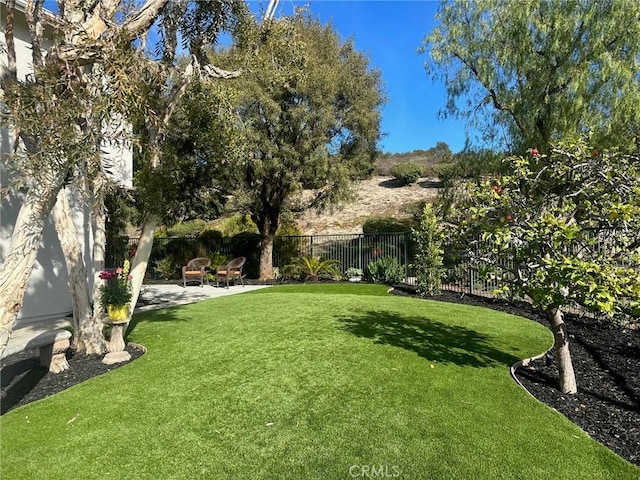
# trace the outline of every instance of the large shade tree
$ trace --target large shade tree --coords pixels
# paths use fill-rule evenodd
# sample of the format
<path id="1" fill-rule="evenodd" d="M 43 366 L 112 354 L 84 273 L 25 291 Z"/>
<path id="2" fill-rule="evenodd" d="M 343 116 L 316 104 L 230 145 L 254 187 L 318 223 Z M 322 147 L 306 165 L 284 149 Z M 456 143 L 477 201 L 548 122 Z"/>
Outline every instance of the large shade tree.
<path id="1" fill-rule="evenodd" d="M 205 50 L 223 29 L 232 29 L 247 10 L 241 0 L 223 0 L 212 2 L 148 0 L 136 9 L 132 3 L 115 0 L 104 0 L 88 3 L 62 0 L 56 15 L 45 12 L 40 1 L 28 3 L 26 13 L 32 44 L 33 74 L 22 80 L 16 73 L 16 52 L 13 31 L 15 20 L 14 1 L 7 2 L 7 27 L 5 32 L 8 67 L 2 77 L 2 94 L 19 143 L 13 164 L 16 174 L 13 192 L 19 187 L 25 192 L 0 281 L 0 353 L 5 347 L 21 306 L 29 277 L 42 237 L 44 225 L 56 202 L 66 203 L 68 197 L 62 188 L 79 178 L 78 186 L 87 180 L 97 206 L 93 211 L 96 250 L 104 249 L 104 210 L 101 186 L 104 182 L 104 164 L 101 160 L 101 146 L 122 139 L 127 133 L 126 123 L 143 117 L 149 135 L 144 150 L 149 169 L 157 168 L 160 163 L 160 145 L 175 106 L 193 78 L 200 76 L 227 78 L 239 75 L 206 64 Z M 68 205 L 56 209 L 56 223 L 66 259 L 74 302 L 74 317 L 81 316 L 77 337 L 91 330 L 80 350 L 97 351 L 101 349 L 101 313 L 98 309 L 91 315 L 87 282 L 77 242 L 77 235 L 65 235 L 72 227 Z M 137 299 L 148 261 L 155 222 L 153 215 L 145 215 L 144 241 L 133 262 L 134 283 L 132 305 Z M 159 24 L 162 40 L 153 57 L 145 51 L 146 37 L 153 24 Z M 191 56 L 187 62 L 176 62 L 177 39 L 182 39 Z M 55 26 L 47 56 L 43 55 L 43 33 L 45 25 Z"/>
<path id="2" fill-rule="evenodd" d="M 269 36 L 252 55 L 245 74 L 230 86 L 237 91 L 238 124 L 242 132 L 244 156 L 235 176 L 235 202 L 250 214 L 260 233 L 260 279 L 273 278 L 272 259 L 273 243 L 282 212 L 287 208 L 298 211 L 309 208 L 324 208 L 348 197 L 353 183 L 371 169 L 380 135 L 380 108 L 384 101 L 380 74 L 369 66 L 368 59 L 354 48 L 353 41 L 342 42 L 331 26 L 323 25 L 301 11 L 291 17 L 269 23 Z M 229 55 L 242 58 L 250 51 L 247 47 L 256 44 L 255 37 L 261 33 L 256 26 Z M 314 192 L 303 203 L 297 195 L 304 187 Z"/>
<path id="3" fill-rule="evenodd" d="M 640 84 L 637 79 L 640 68 L 640 3 L 615 1 L 548 0 L 516 1 L 490 0 L 454 0 L 443 2 L 437 15 L 439 25 L 424 39 L 422 50 L 430 55 L 426 65 L 428 72 L 445 83 L 447 88 L 446 104 L 442 112 L 446 115 L 460 115 L 469 119 L 494 142 L 507 150 L 523 152 L 527 148 L 535 147 L 546 153 L 551 143 L 580 134 L 589 134 L 600 149 L 609 146 L 637 142 L 640 129 Z"/>

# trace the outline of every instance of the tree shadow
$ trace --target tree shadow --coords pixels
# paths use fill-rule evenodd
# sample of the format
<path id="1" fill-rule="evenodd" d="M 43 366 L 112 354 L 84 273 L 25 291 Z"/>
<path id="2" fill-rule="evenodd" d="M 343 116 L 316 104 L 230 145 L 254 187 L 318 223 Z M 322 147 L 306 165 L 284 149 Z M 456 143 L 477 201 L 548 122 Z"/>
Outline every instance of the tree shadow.
<path id="1" fill-rule="evenodd" d="M 379 186 L 386 188 L 400 188 L 406 185 L 400 180 L 395 178 L 391 178 L 383 181 L 379 183 Z"/>
<path id="2" fill-rule="evenodd" d="M 441 188 L 442 184 L 440 180 L 436 179 L 428 179 L 417 183 L 419 186 L 423 188 L 430 189 Z"/>
<path id="3" fill-rule="evenodd" d="M 339 319 L 343 324 L 343 329 L 356 336 L 371 339 L 377 344 L 394 346 L 413 352 L 428 360 L 444 364 L 453 364 L 478 368 L 511 365 L 520 359 L 512 354 L 502 351 L 494 346 L 492 337 L 461 326 L 445 324 L 428 318 L 399 315 L 395 313 L 380 311 L 366 311 L 357 316 Z"/>
<path id="4" fill-rule="evenodd" d="M 4 414 L 18 404 L 26 395 L 30 393 L 48 372 L 47 368 L 40 365 L 36 358 L 26 358 L 15 363 L 3 366 L 0 375 L 0 386 L 6 397 L 4 397 L 0 403 L 0 415 Z"/>

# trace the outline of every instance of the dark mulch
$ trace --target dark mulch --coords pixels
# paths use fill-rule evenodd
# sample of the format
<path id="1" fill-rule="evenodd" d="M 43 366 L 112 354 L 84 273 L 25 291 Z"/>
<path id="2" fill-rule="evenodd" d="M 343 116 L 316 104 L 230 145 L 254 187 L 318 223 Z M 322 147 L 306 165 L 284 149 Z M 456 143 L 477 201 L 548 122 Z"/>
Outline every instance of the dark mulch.
<path id="1" fill-rule="evenodd" d="M 634 464 L 640 465 L 640 331 L 610 322 L 599 322 L 593 319 L 566 314 L 565 319 L 570 336 L 570 348 L 579 392 L 575 395 L 564 395 L 558 388 L 558 373 L 553 353 L 517 370 L 516 377 L 534 397 L 562 413 L 591 436 Z M 535 311 L 525 302 L 511 304 L 505 301 L 451 292 L 443 292 L 436 300 L 486 307 L 510 313 L 534 320 L 550 328 L 549 323 L 541 312 Z M 415 288 L 396 288 L 395 294 L 416 296 Z"/>
<path id="2" fill-rule="evenodd" d="M 132 345 L 127 345 L 125 349 L 131 354 L 131 360 L 110 365 L 102 364 L 103 355 L 77 355 L 70 351 L 66 354 L 70 368 L 60 373 L 52 373 L 40 365 L 38 349 L 26 350 L 7 357 L 2 360 L 2 369 L 0 373 L 0 381 L 2 390 L 7 394 L 0 402 L 0 414 L 3 414 L 17 407 L 46 397 L 96 376 L 127 364 L 143 355 L 143 350 Z"/>

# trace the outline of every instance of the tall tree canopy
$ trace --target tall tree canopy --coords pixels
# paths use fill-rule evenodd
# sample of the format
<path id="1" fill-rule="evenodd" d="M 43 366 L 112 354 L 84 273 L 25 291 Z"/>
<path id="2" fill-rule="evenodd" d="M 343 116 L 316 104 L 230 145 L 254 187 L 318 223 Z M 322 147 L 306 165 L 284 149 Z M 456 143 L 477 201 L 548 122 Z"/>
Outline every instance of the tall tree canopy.
<path id="1" fill-rule="evenodd" d="M 440 23 L 424 40 L 422 50 L 430 55 L 426 70 L 447 84 L 447 98 L 443 114 L 468 116 L 495 143 L 507 142 L 507 147 L 516 151 L 536 147 L 542 152 L 547 152 L 550 144 L 564 138 L 587 134 L 598 148 L 638 141 L 640 129 L 640 84 L 637 77 L 640 66 L 640 3 L 615 1 L 551 0 L 512 1 L 508 0 L 455 0 L 443 2 L 437 16 Z"/>
<path id="2" fill-rule="evenodd" d="M 244 155 L 236 177 L 236 198 L 259 228 L 261 239 L 260 278 L 272 278 L 272 247 L 281 212 L 290 206 L 303 187 L 313 189 L 314 195 L 294 208 L 321 208 L 335 203 L 349 195 L 353 182 L 371 170 L 380 133 L 380 108 L 384 101 L 380 74 L 369 67 L 368 59 L 356 49 L 351 41 L 342 42 L 331 26 L 325 26 L 299 11 L 294 17 L 273 21 L 269 26 L 269 35 L 252 57 L 246 73 L 230 86 L 237 90 L 237 109 L 243 137 Z M 261 33 L 257 25 L 231 54 L 240 57 L 246 55 L 247 46 L 257 44 L 253 38 Z"/>

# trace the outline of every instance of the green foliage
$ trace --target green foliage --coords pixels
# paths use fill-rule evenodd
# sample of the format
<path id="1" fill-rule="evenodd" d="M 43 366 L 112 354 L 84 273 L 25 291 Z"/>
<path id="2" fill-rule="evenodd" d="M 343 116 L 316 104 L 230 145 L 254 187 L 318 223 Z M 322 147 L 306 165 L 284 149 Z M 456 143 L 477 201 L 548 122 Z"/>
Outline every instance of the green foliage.
<path id="1" fill-rule="evenodd" d="M 351 267 L 345 271 L 345 276 L 350 277 L 362 277 L 364 274 L 363 270 L 359 268 Z"/>
<path id="2" fill-rule="evenodd" d="M 443 266 L 443 251 L 442 246 L 444 233 L 441 225 L 431 205 L 427 204 L 423 207 L 423 212 L 419 224 L 412 232 L 413 239 L 416 245 L 416 251 L 414 263 L 414 267 L 417 273 L 417 280 L 418 292 L 422 295 L 427 295 L 432 296 L 440 293 L 444 271 Z"/>
<path id="3" fill-rule="evenodd" d="M 640 83 L 636 80 L 640 67 L 640 4 L 636 2 L 544 1 L 505 2 L 498 0 L 455 1 L 443 2 L 437 15 L 438 26 L 424 39 L 422 51 L 430 54 L 427 71 L 447 83 L 447 97 L 443 114 L 467 116 L 486 135 L 485 140 L 504 138 L 509 149 L 523 153 L 526 148 L 536 147 L 547 154 L 552 143 L 590 131 L 593 141 L 602 149 L 633 141 L 640 125 Z"/>
<path id="4" fill-rule="evenodd" d="M 280 216 L 294 195 L 305 187 L 313 188 L 316 195 L 298 209 L 312 208 L 321 209 L 349 197 L 353 192 L 353 181 L 369 174 L 376 154 L 376 144 L 380 136 L 380 109 L 383 101 L 381 73 L 370 68 L 368 59 L 356 50 L 353 41 L 343 42 L 331 26 L 325 26 L 300 11 L 292 17 L 269 24 L 269 36 L 258 23 L 246 29 L 238 47 L 229 51 L 229 57 L 238 62 L 249 62 L 244 74 L 229 86 L 234 90 L 235 106 L 241 120 L 235 123 L 240 127 L 244 154 L 236 171 L 234 195 L 237 209 L 250 212 L 262 238 L 262 248 L 269 246 L 279 226 Z M 271 276 L 271 265 L 264 265 L 260 275 L 265 278 Z M 259 42 L 260 49 L 253 48 Z"/>
<path id="5" fill-rule="evenodd" d="M 294 259 L 291 264 L 285 266 L 283 273 L 290 276 L 300 277 L 304 280 L 315 281 L 322 277 L 327 277 L 332 278 L 341 277 L 341 273 L 338 267 L 340 265 L 338 261 L 334 259 L 325 259 L 318 257 L 306 256 Z"/>
<path id="6" fill-rule="evenodd" d="M 169 237 L 185 237 L 194 238 L 199 236 L 203 232 L 204 232 L 207 226 L 207 222 L 204 220 L 197 219 L 189 221 L 180 222 L 166 228 L 166 235 Z"/>
<path id="7" fill-rule="evenodd" d="M 220 230 L 223 236 L 228 237 L 232 237 L 244 233 L 256 234 L 258 231 L 256 224 L 252 221 L 249 215 L 241 214 L 237 214 L 230 216 L 219 219 L 215 222 L 216 228 Z"/>
<path id="8" fill-rule="evenodd" d="M 403 163 L 416 163 L 424 166 L 425 175 L 431 174 L 433 165 L 446 161 L 451 157 L 452 153 L 448 145 L 444 142 L 438 142 L 435 146 L 427 150 L 420 150 L 420 149 L 405 153 L 382 153 L 377 156 L 375 164 L 375 173 L 384 176 L 392 176 L 391 170 L 393 166 Z"/>
<path id="9" fill-rule="evenodd" d="M 640 243 L 640 160 L 637 154 L 628 154 L 617 150 L 597 151 L 582 142 L 554 147 L 549 155 L 534 154 L 507 158 L 514 174 L 465 185 L 469 200 L 462 206 L 462 243 L 472 246 L 469 253 L 483 268 L 485 274 L 501 281 L 503 292 L 532 298 L 534 304 L 546 309 L 578 303 L 591 311 L 612 315 L 631 306 L 631 302 L 640 296 L 640 280 L 636 271 L 640 265 L 637 247 Z"/>
<path id="10" fill-rule="evenodd" d="M 425 175 L 426 171 L 423 165 L 412 162 L 402 163 L 393 166 L 390 171 L 391 175 L 401 182 L 402 185 L 409 185 L 414 183 Z"/>
<path id="11" fill-rule="evenodd" d="M 170 257 L 165 257 L 160 259 L 155 262 L 154 272 L 160 275 L 164 280 L 168 280 L 177 278 L 178 268 L 174 260 Z"/>
<path id="12" fill-rule="evenodd" d="M 363 233 L 368 235 L 372 234 L 393 233 L 407 233 L 411 231 L 411 226 L 409 221 L 395 218 L 393 217 L 369 217 L 363 225 Z"/>
<path id="13" fill-rule="evenodd" d="M 301 237 L 302 232 L 294 225 L 288 223 L 281 225 L 278 229 L 274 243 L 274 255 L 278 260 L 278 264 L 282 265 L 286 265 L 292 262 L 292 260 L 300 256 L 303 249 L 307 244 L 307 237 Z"/>
<path id="14" fill-rule="evenodd" d="M 367 278 L 376 283 L 382 283 L 392 285 L 403 282 L 405 275 L 405 268 L 393 257 L 383 257 L 369 263 L 367 267 Z"/>

